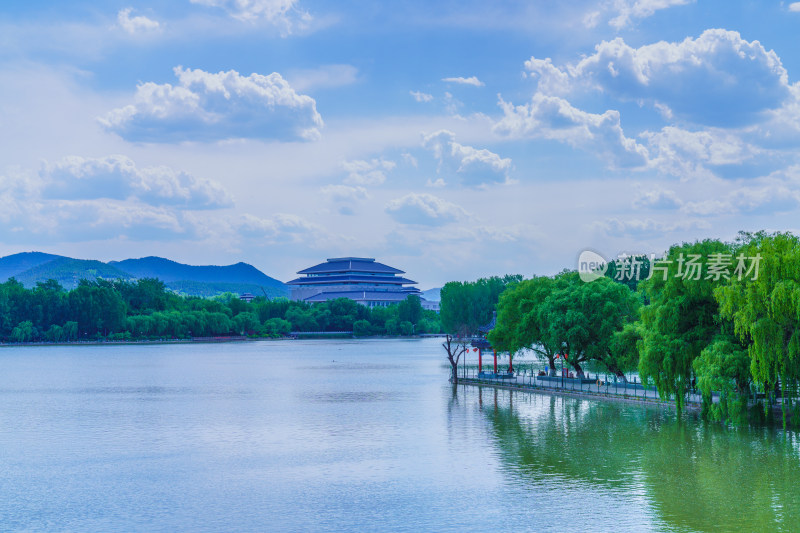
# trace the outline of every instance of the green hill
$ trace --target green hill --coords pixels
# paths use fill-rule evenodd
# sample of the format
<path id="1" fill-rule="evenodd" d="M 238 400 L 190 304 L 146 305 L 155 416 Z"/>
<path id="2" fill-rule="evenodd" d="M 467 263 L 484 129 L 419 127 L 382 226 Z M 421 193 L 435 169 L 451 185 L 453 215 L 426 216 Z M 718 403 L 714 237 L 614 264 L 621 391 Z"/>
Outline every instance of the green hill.
<path id="1" fill-rule="evenodd" d="M 57 258 L 24 271 L 13 276 L 27 288 L 33 288 L 37 282 L 55 279 L 66 289 L 70 290 L 76 287 L 81 279 L 94 280 L 98 278 L 110 280 L 120 279 L 129 280 L 134 278 L 130 274 L 108 264 L 94 260 L 83 260 L 57 256 Z"/>
<path id="2" fill-rule="evenodd" d="M 37 252 L 26 252 L 0 258 L 0 280 L 5 281 L 12 276 L 30 289 L 38 283 L 54 278 L 66 289 L 75 288 L 81 279 L 94 280 L 98 278 L 110 280 L 120 279 L 131 280 L 146 278 L 158 278 L 169 288 L 182 295 L 208 297 L 227 292 L 240 294 L 251 293 L 256 296 L 267 294 L 270 298 L 289 295 L 285 284 L 263 273 L 251 265 L 242 262 L 225 266 L 192 266 L 158 257 L 149 257 L 104 263 L 96 260 L 84 260 Z"/>
<path id="3" fill-rule="evenodd" d="M 24 252 L 0 258 L 0 282 L 4 282 L 12 277 L 16 277 L 27 270 L 62 257 L 61 256 L 39 252 Z"/>

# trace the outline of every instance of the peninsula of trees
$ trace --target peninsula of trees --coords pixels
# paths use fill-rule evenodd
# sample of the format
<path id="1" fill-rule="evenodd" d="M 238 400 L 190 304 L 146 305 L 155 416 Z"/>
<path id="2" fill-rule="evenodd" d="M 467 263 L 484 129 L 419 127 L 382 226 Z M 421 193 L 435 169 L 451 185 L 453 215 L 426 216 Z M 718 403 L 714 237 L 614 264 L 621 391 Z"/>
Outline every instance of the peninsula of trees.
<path id="1" fill-rule="evenodd" d="M 587 364 L 605 370 L 623 380 L 627 371 L 637 370 L 643 381 L 655 385 L 662 397 L 672 397 L 680 411 L 686 393 L 696 386 L 702 393 L 704 414 L 713 419 L 738 423 L 767 414 L 769 404 L 779 397 L 785 426 L 789 410 L 795 422 L 800 421 L 800 404 L 796 401 L 800 376 L 800 239 L 791 233 L 741 233 L 732 244 L 712 239 L 672 246 L 664 257 L 651 261 L 643 256 L 612 264 L 600 278 L 586 283 L 575 270 L 523 280 L 493 278 L 472 283 L 448 283 L 442 288 L 441 317 L 445 331 L 455 335 L 470 335 L 497 310 L 497 323 L 487 337 L 495 348 L 512 354 L 529 349 L 553 370 L 558 355 L 581 377 Z M 757 398 L 763 398 L 763 409 L 753 407 Z M 486 291 L 492 283 L 503 290 Z"/>

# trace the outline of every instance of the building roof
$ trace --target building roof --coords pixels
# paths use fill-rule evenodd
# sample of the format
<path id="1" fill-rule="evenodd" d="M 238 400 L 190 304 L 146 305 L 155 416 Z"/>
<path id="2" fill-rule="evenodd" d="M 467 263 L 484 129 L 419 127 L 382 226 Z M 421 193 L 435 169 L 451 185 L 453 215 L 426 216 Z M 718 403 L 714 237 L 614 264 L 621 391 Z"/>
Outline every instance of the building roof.
<path id="1" fill-rule="evenodd" d="M 322 302 L 338 298 L 347 298 L 356 301 L 376 301 L 397 303 L 403 301 L 409 296 L 408 292 L 371 291 L 370 291 L 325 291 L 309 297 L 304 300 L 305 302 L 312 303 Z"/>
<path id="2" fill-rule="evenodd" d="M 350 274 L 343 274 L 339 275 L 315 276 L 297 278 L 286 283 L 289 285 L 325 285 L 340 284 L 365 283 L 379 285 L 393 285 L 416 284 L 415 281 L 403 277 L 395 276 L 381 276 Z"/>
<path id="3" fill-rule="evenodd" d="M 297 272 L 299 274 L 323 274 L 336 273 L 355 272 L 389 274 L 404 274 L 405 272 L 375 261 L 373 258 L 345 257 L 343 258 L 328 258 L 325 262 Z"/>

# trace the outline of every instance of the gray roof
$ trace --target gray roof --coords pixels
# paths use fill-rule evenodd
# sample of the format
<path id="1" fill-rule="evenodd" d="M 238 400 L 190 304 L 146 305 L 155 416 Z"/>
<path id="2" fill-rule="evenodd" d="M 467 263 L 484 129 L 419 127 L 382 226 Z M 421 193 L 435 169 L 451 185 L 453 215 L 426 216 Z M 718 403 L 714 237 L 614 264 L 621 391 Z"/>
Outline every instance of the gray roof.
<path id="1" fill-rule="evenodd" d="M 373 258 L 343 257 L 345 258 L 329 258 L 325 262 L 297 272 L 299 274 L 308 274 L 360 272 L 391 274 L 404 274 L 405 272 L 378 262 Z"/>
<path id="2" fill-rule="evenodd" d="M 343 274 L 339 275 L 299 277 L 286 283 L 289 285 L 335 285 L 357 283 L 365 283 L 377 285 L 393 285 L 416 284 L 415 281 L 403 277 L 395 276 L 378 276 L 351 274 Z"/>
<path id="3" fill-rule="evenodd" d="M 322 302 L 339 298 L 347 298 L 356 301 L 376 301 L 397 303 L 403 301 L 409 296 L 409 292 L 385 291 L 325 291 L 306 298 L 304 301 L 311 303 Z"/>

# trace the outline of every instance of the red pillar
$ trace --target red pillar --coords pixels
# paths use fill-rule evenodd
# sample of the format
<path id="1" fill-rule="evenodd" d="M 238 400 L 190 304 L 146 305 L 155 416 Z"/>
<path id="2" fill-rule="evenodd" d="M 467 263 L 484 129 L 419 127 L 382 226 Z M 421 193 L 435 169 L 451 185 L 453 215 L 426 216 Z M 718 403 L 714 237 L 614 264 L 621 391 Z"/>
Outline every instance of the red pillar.
<path id="1" fill-rule="evenodd" d="M 478 348 L 479 360 L 479 373 L 482 372 L 482 349 L 480 348 Z"/>
<path id="2" fill-rule="evenodd" d="M 497 374 L 497 355 L 496 350 L 493 350 L 494 356 L 494 360 L 493 369 L 495 374 Z"/>
<path id="3" fill-rule="evenodd" d="M 513 373 L 512 355 L 509 352 L 509 373 Z"/>

